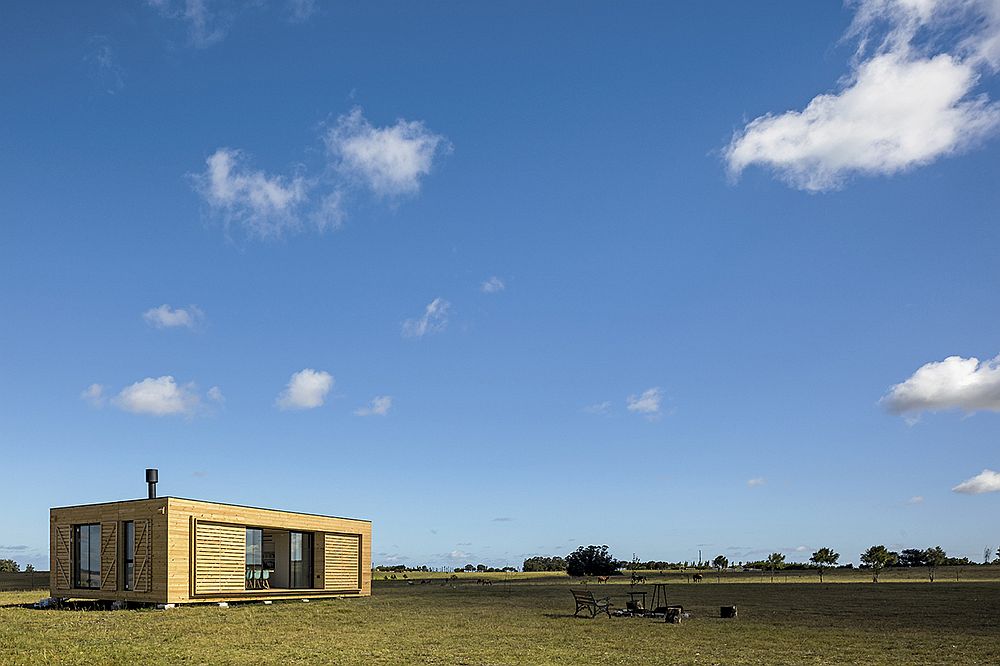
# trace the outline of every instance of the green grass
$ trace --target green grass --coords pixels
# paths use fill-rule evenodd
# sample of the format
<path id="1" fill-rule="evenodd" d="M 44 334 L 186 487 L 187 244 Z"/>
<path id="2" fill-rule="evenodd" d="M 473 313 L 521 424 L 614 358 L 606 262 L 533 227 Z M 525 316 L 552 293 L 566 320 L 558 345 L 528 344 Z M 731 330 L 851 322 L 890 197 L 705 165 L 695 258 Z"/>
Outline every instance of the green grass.
<path id="1" fill-rule="evenodd" d="M 580 585 L 564 577 L 517 575 L 515 581 L 480 587 L 471 575 L 453 585 L 438 578 L 427 584 L 376 581 L 372 598 L 280 603 L 229 607 L 193 606 L 167 611 L 37 611 L 15 607 L 0 608 L 0 663 L 203 663 L 530 664 L 591 662 L 605 664 L 689 663 L 693 664 L 1000 663 L 1000 582 L 872 583 L 791 584 L 748 582 L 669 583 L 670 602 L 683 604 L 694 616 L 675 626 L 645 618 L 575 619 L 569 588 Z M 624 581 L 588 586 L 622 606 L 629 588 Z M 44 592 L 0 593 L 0 605 L 37 600 Z M 738 620 L 719 619 L 719 605 L 739 605 Z"/>

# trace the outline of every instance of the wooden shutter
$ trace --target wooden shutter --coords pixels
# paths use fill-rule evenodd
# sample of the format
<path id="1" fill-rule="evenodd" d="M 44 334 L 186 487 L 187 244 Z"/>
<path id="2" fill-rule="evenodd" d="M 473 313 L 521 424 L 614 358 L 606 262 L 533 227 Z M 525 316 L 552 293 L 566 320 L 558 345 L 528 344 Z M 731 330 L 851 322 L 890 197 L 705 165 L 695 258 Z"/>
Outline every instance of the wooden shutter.
<path id="1" fill-rule="evenodd" d="M 147 519 L 134 521 L 134 547 L 135 545 L 133 572 L 133 591 L 139 593 L 150 592 L 152 559 L 151 554 L 151 521 Z"/>
<path id="2" fill-rule="evenodd" d="M 195 594 L 230 592 L 244 592 L 246 588 L 246 526 L 203 522 L 197 521 L 195 527 Z"/>
<path id="3" fill-rule="evenodd" d="M 101 540 L 100 557 L 101 567 L 100 590 L 116 591 L 118 580 L 118 521 L 107 521 L 100 524 L 101 532 Z"/>
<path id="4" fill-rule="evenodd" d="M 54 577 L 55 589 L 70 590 L 72 582 L 72 527 L 68 525 L 54 524 L 53 529 L 53 537 L 55 544 Z"/>
<path id="5" fill-rule="evenodd" d="M 361 588 L 360 551 L 360 535 L 326 533 L 325 538 L 325 569 L 324 584 L 326 590 L 357 590 Z"/>

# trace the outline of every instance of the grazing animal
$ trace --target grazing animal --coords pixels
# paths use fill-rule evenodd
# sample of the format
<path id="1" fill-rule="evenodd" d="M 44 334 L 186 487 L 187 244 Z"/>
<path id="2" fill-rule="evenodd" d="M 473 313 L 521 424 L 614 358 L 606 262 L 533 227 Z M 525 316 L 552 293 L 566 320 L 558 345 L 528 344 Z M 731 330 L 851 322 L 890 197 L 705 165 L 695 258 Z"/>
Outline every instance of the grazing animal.
<path id="1" fill-rule="evenodd" d="M 696 582 L 700 582 L 704 579 L 703 578 L 702 574 L 694 574 L 693 577 L 693 581 Z"/>
<path id="2" fill-rule="evenodd" d="M 609 576 L 598 576 L 597 579 L 598 583 L 605 583 L 609 580 Z"/>
<path id="3" fill-rule="evenodd" d="M 632 585 L 645 584 L 647 580 L 646 576 L 642 575 L 632 574 Z"/>
<path id="4" fill-rule="evenodd" d="M 482 583 L 482 585 L 487 586 L 492 586 L 493 582 L 492 580 L 483 580 Z"/>

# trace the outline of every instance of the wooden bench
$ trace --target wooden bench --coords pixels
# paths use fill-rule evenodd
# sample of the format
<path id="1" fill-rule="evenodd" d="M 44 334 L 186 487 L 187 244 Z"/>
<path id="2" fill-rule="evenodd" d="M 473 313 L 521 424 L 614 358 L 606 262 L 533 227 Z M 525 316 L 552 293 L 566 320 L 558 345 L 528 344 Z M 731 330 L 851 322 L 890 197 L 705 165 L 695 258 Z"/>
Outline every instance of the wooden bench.
<path id="1" fill-rule="evenodd" d="M 594 618 L 600 612 L 605 612 L 610 619 L 610 603 L 608 598 L 595 599 L 593 593 L 589 591 L 571 590 L 576 604 L 576 610 L 573 616 L 577 616 L 581 611 L 585 610 L 590 612 L 591 618 Z"/>

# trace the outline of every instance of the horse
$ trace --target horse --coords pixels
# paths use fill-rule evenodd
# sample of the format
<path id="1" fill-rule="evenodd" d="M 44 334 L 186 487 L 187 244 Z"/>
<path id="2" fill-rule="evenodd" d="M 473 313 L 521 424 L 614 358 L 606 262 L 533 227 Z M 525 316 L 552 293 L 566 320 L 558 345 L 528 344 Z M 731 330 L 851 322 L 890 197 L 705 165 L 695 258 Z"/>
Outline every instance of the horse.
<path id="1" fill-rule="evenodd" d="M 703 575 L 701 574 L 694 574 L 692 578 L 694 582 L 701 582 L 703 579 Z"/>
<path id="2" fill-rule="evenodd" d="M 605 583 L 609 580 L 609 576 L 598 576 L 597 579 L 598 583 Z"/>

